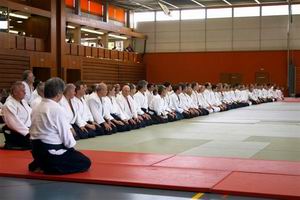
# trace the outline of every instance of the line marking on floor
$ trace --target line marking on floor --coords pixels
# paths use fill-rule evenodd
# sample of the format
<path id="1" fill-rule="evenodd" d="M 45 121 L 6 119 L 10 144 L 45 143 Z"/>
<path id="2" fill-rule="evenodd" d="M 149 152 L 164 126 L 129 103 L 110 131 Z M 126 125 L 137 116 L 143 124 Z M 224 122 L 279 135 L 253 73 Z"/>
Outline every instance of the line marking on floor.
<path id="1" fill-rule="evenodd" d="M 205 194 L 203 193 L 198 193 L 192 197 L 192 200 L 198 200 Z"/>

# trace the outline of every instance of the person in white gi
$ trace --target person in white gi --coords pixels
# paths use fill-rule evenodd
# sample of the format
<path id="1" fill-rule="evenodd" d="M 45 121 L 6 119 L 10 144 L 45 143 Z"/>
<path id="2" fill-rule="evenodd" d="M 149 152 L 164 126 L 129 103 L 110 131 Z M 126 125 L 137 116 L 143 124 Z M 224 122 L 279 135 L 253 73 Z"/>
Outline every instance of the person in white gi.
<path id="1" fill-rule="evenodd" d="M 103 98 L 106 97 L 107 93 L 107 88 L 106 84 L 102 83 L 101 83 L 97 85 L 94 92 L 90 95 L 88 100 L 87 103 L 94 119 L 96 123 L 100 125 L 104 132 L 104 134 L 110 135 L 111 134 L 117 132 L 117 128 L 116 127 L 106 116 L 106 111 L 104 107 L 104 102 Z"/>
<path id="2" fill-rule="evenodd" d="M 121 94 L 116 97 L 116 100 L 122 112 L 127 116 L 128 122 L 130 125 L 131 129 L 137 129 L 142 127 L 141 120 L 142 120 L 141 117 L 139 118 L 136 107 L 135 108 L 135 103 L 133 99 L 130 95 L 130 88 L 128 84 L 125 84 L 122 88 Z"/>
<path id="3" fill-rule="evenodd" d="M 32 100 L 30 105 L 32 109 L 38 105 L 42 100 L 43 97 L 44 99 L 44 83 L 42 82 L 40 82 L 37 86 L 36 90 L 38 95 Z"/>
<path id="4" fill-rule="evenodd" d="M 26 69 L 23 73 L 22 78 L 23 82 L 22 83 L 24 84 L 25 88 L 25 98 L 24 96 L 25 102 L 26 100 L 29 105 L 30 105 L 32 100 L 33 100 L 33 95 L 34 87 L 33 85 L 35 78 L 32 72 L 33 71 L 27 70 Z"/>
<path id="5" fill-rule="evenodd" d="M 4 149 L 29 149 L 31 148 L 29 136 L 29 128 L 31 125 L 31 114 L 32 110 L 24 99 L 25 95 L 25 87 L 21 81 L 16 81 L 11 87 L 11 95 L 7 98 L 5 103 L 2 109 L 3 119 L 4 117 L 5 126 L 2 128 L 4 133 L 5 140 L 5 144 Z"/>
<path id="6" fill-rule="evenodd" d="M 100 126 L 100 125 L 95 122 L 88 106 L 85 97 L 87 87 L 85 85 L 82 81 L 77 81 L 75 84 L 75 96 L 72 100 L 72 102 L 77 109 L 76 111 L 78 114 L 78 119 L 76 122 L 79 127 L 84 127 L 91 132 L 89 136 L 90 137 L 103 135 L 104 134 L 103 130 Z M 94 132 L 95 134 L 91 133 Z"/>
<path id="7" fill-rule="evenodd" d="M 66 118 L 62 113 L 65 112 L 58 102 L 60 101 L 63 95 L 65 84 L 60 78 L 51 78 L 45 82 L 45 97 L 39 105 L 32 110 L 32 125 L 30 128 L 30 137 L 32 141 L 32 152 L 33 160 L 28 167 L 30 171 L 36 172 L 41 170 L 46 174 L 66 174 L 79 172 L 83 172 L 89 169 L 91 165 L 90 159 L 78 151 L 74 149 L 76 142 L 69 127 L 69 123 Z"/>

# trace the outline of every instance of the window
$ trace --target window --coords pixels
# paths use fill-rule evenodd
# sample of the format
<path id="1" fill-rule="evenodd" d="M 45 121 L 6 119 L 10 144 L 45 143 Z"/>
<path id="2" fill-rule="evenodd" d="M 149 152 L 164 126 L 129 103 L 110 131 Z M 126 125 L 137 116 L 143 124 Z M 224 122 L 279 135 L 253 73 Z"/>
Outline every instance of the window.
<path id="1" fill-rule="evenodd" d="M 0 21 L 0 29 L 6 29 L 4 30 L 8 29 L 8 21 Z"/>
<path id="2" fill-rule="evenodd" d="M 135 12 L 133 16 L 134 20 L 134 25 L 135 29 L 137 27 L 137 23 L 140 22 L 154 21 L 155 19 L 155 13 L 153 12 L 136 12 L 136 14 Z"/>
<path id="3" fill-rule="evenodd" d="M 163 12 L 162 11 L 156 12 L 156 21 L 168 21 L 175 20 L 179 20 L 179 12 L 177 9 L 176 11 L 172 11 L 170 12 L 170 16 L 167 15 Z"/>
<path id="4" fill-rule="evenodd" d="M 292 14 L 295 15 L 299 15 L 300 13 L 300 4 L 296 5 L 292 5 Z"/>
<path id="5" fill-rule="evenodd" d="M 207 18 L 228 18 L 232 17 L 232 8 L 218 8 L 214 9 L 207 9 Z"/>
<path id="6" fill-rule="evenodd" d="M 181 19 L 183 20 L 198 19 L 205 19 L 205 9 L 195 9 L 191 10 L 182 10 L 181 13 Z"/>
<path id="7" fill-rule="evenodd" d="M 278 5 L 274 6 L 263 6 L 262 9 L 262 16 L 273 16 L 284 15 L 288 15 L 288 5 Z"/>
<path id="8" fill-rule="evenodd" d="M 260 16 L 260 7 L 256 6 L 254 7 L 240 7 L 234 8 L 234 17 L 249 17 Z"/>

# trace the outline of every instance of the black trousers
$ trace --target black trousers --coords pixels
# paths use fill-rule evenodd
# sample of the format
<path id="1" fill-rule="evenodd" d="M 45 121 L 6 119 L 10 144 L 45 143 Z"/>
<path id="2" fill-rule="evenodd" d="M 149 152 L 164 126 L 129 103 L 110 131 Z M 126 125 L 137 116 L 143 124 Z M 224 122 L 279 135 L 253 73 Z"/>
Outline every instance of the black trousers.
<path id="1" fill-rule="evenodd" d="M 100 124 L 101 128 L 103 129 L 104 135 L 110 135 L 116 133 L 118 131 L 116 126 L 111 126 L 112 130 L 106 130 L 104 124 L 102 124 L 104 123 Z"/>
<path id="2" fill-rule="evenodd" d="M 126 124 L 122 121 L 120 117 L 119 117 L 115 114 L 111 114 L 111 116 L 116 120 L 121 121 L 125 124 L 123 125 L 119 125 L 114 123 L 115 124 L 117 128 L 117 132 L 121 132 L 130 131 L 131 129 L 130 125 L 128 124 Z"/>
<path id="3" fill-rule="evenodd" d="M 4 117 L 0 116 L 0 124 L 3 124 L 4 122 L 3 118 Z"/>
<path id="4" fill-rule="evenodd" d="M 88 130 L 88 132 L 82 131 L 78 125 L 74 124 L 72 124 L 72 126 L 76 133 L 77 137 L 77 138 L 75 136 L 75 139 L 84 139 L 95 137 L 96 135 L 95 131 L 90 129 L 86 129 Z"/>
<path id="5" fill-rule="evenodd" d="M 209 115 L 209 111 L 203 108 L 199 108 L 200 111 L 202 116 L 207 115 Z"/>
<path id="6" fill-rule="evenodd" d="M 58 174 L 58 175 L 74 173 L 87 171 L 91 167 L 91 163 L 90 159 L 80 152 L 75 150 L 74 148 L 67 149 L 62 145 L 53 145 L 44 143 L 40 140 L 32 140 L 32 150 L 33 162 L 29 164 L 29 171 L 33 171 L 38 168 L 42 169 L 45 174 Z M 49 153 L 48 149 L 66 149 L 66 152 L 61 155 L 54 155 Z"/>
<path id="7" fill-rule="evenodd" d="M 152 119 L 154 124 L 158 124 L 167 123 L 168 121 L 168 117 L 166 118 L 164 118 L 161 116 L 155 114 L 151 116 Z"/>
<path id="8" fill-rule="evenodd" d="M 5 125 L 2 129 L 4 134 L 5 140 L 5 142 L 4 149 L 19 150 L 27 150 L 31 149 L 30 134 L 28 134 L 25 136 L 13 130 L 12 130 Z"/>
<path id="9" fill-rule="evenodd" d="M 99 136 L 104 135 L 104 131 L 102 127 L 96 126 L 96 130 L 92 130 L 94 131 L 96 135 L 94 136 Z M 94 124 L 92 122 L 89 121 L 86 123 L 90 124 Z"/>

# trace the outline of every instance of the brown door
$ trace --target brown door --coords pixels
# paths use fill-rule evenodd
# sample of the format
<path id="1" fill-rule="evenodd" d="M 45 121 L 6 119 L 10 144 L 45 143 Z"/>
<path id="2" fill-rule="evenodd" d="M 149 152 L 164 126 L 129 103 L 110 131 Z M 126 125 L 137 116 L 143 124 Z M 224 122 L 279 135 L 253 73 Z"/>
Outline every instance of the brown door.
<path id="1" fill-rule="evenodd" d="M 234 85 L 237 84 L 241 84 L 242 82 L 242 75 L 238 73 L 231 73 L 230 76 L 230 84 Z"/>
<path id="2" fill-rule="evenodd" d="M 44 82 L 44 81 L 48 80 L 51 76 L 51 70 L 50 68 L 40 67 L 33 67 L 32 69 L 33 71 L 34 76 L 35 74 L 36 79 L 37 79 Z"/>
<path id="3" fill-rule="evenodd" d="M 77 81 L 81 80 L 81 70 L 79 69 L 67 69 L 66 75 L 67 77 L 67 83 L 75 83 Z"/>
<path id="4" fill-rule="evenodd" d="M 242 82 L 242 75 L 238 73 L 221 73 L 220 76 L 220 82 L 223 83 L 227 83 L 232 85 L 237 84 L 241 84 Z"/>
<path id="5" fill-rule="evenodd" d="M 269 83 L 270 79 L 269 81 L 269 73 L 267 72 L 256 72 L 255 75 L 255 80 L 257 84 L 265 84 Z"/>
<path id="6" fill-rule="evenodd" d="M 220 76 L 220 82 L 223 83 L 229 83 L 230 81 L 230 74 L 228 73 L 221 73 Z"/>

